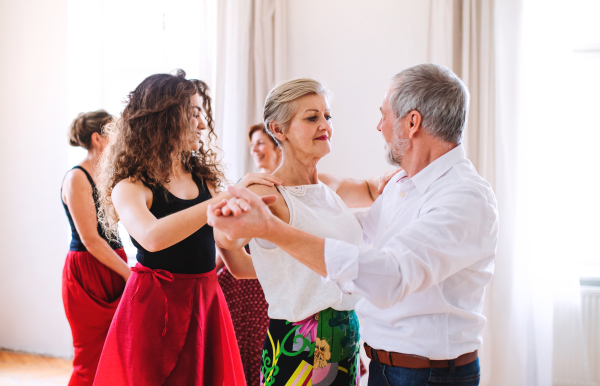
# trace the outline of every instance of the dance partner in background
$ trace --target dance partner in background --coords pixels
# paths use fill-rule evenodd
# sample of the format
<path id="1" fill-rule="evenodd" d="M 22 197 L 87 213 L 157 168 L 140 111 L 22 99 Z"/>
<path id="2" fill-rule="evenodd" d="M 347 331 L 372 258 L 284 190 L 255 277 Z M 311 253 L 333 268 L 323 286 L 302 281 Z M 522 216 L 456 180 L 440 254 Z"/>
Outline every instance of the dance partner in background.
<path id="1" fill-rule="evenodd" d="M 212 228 L 206 225 L 206 212 L 208 204 L 220 201 L 227 193 L 217 195 L 216 190 L 225 177 L 210 144 L 215 138 L 210 99 L 205 82 L 185 80 L 185 72 L 178 70 L 177 75 L 159 74 L 148 76 L 130 95 L 120 119 L 106 128 L 110 141 L 100 163 L 101 218 L 110 235 L 116 236 L 117 223 L 120 219 L 138 250 L 137 257 L 138 263 L 132 270 L 132 274 L 110 328 L 102 354 L 94 385 L 244 385 L 245 381 L 241 361 L 229 312 L 217 280 L 215 269 L 215 248 Z M 277 178 L 264 174 L 246 176 L 238 185 L 245 186 L 254 183 L 278 184 Z"/>
<path id="2" fill-rule="evenodd" d="M 282 151 L 277 143 L 267 132 L 264 126 L 264 122 L 250 127 L 249 131 L 250 149 L 251 155 L 257 168 L 259 168 L 260 172 L 271 174 L 280 166 L 282 158 Z"/>
<path id="3" fill-rule="evenodd" d="M 228 305 L 234 327 L 246 379 L 249 386 L 260 386 L 260 374 L 261 354 L 265 336 L 269 323 L 267 311 L 268 307 L 263 290 L 257 279 L 236 280 L 225 266 L 217 253 L 217 265 L 218 279 Z M 250 145 L 251 154 L 257 168 L 263 173 L 272 174 L 281 162 L 281 149 L 271 136 L 267 134 L 264 128 L 265 124 L 261 123 L 250 127 L 248 134 Z M 249 252 L 247 245 L 245 250 Z"/>
<path id="4" fill-rule="evenodd" d="M 262 353 L 261 384 L 272 385 L 303 384 L 324 382 L 329 385 L 357 385 L 359 380 L 359 345 L 358 322 L 354 309 L 358 296 L 343 294 L 334 283 L 323 283 L 319 275 L 297 261 L 279 248 L 263 240 L 227 238 L 216 231 L 215 238 L 230 272 L 238 279 L 258 277 L 268 303 L 270 322 Z M 363 180 L 342 179 L 328 175 L 318 175 L 317 168 L 318 161 L 330 152 L 333 129 L 330 122 L 329 91 L 320 83 L 311 79 L 297 79 L 277 85 L 270 92 L 265 102 L 264 113 L 265 128 L 283 149 L 283 164 L 272 174 L 282 180 L 285 186 L 273 187 L 255 185 L 248 188 L 261 195 L 274 195 L 279 198 L 270 208 L 276 216 L 292 226 L 325 237 L 333 237 L 357 246 L 362 245 L 362 232 L 359 224 L 347 207 L 370 207 L 378 195 L 379 177 Z M 242 247 L 249 242 L 252 255 L 248 255 Z"/>
<path id="5" fill-rule="evenodd" d="M 365 215 L 359 215 L 366 246 L 358 246 L 341 238 L 324 238 L 290 226 L 272 214 L 257 195 L 246 189 L 229 188 L 237 198 L 208 209 L 209 223 L 214 226 L 216 235 L 223 233 L 230 239 L 254 236 L 276 245 L 325 278 L 328 284 L 335 283 L 343 292 L 365 296 L 357 306 L 357 313 L 364 324 L 360 327 L 370 359 L 369 385 L 424 385 L 435 384 L 471 386 L 479 384 L 480 370 L 477 351 L 481 344 L 485 318 L 482 314 L 485 286 L 492 278 L 498 233 L 498 216 L 495 196 L 488 182 L 479 176 L 465 154 L 461 141 L 467 118 L 469 94 L 461 80 L 447 68 L 432 64 L 424 64 L 406 69 L 394 77 L 381 106 L 382 119 L 377 127 L 386 140 L 386 156 L 390 162 L 403 168 L 388 184 L 382 195 Z M 239 217 L 224 217 L 232 211 Z"/>
<path id="6" fill-rule="evenodd" d="M 69 386 L 92 385 L 106 336 L 130 272 L 126 255 L 119 240 L 110 241 L 104 232 L 98 220 L 99 201 L 94 180 L 96 175 L 95 166 L 107 142 L 102 133 L 102 127 L 112 119 L 104 109 L 79 115 L 70 125 L 70 146 L 79 146 L 88 150 L 85 159 L 66 174 L 61 189 L 62 202 L 71 227 L 72 237 L 63 272 L 62 293 L 66 315 L 72 331 L 74 351 L 73 370 Z"/>

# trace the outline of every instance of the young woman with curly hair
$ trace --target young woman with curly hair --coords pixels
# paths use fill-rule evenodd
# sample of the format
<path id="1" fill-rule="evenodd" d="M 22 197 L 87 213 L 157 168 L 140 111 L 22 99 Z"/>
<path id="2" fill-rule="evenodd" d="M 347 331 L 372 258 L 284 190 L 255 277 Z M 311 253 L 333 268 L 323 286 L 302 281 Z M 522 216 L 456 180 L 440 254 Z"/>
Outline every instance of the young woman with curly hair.
<path id="1" fill-rule="evenodd" d="M 108 333 L 94 385 L 244 385 L 245 381 L 242 366 L 230 315 L 215 273 L 215 247 L 212 228 L 206 224 L 207 205 L 216 203 L 229 195 L 217 191 L 224 181 L 222 169 L 210 144 L 215 138 L 210 100 L 205 82 L 187 80 L 183 71 L 179 70 L 176 75 L 160 74 L 149 76 L 130 94 L 121 118 L 108 127 L 109 144 L 102 158 L 100 179 L 101 217 L 109 234 L 116 238 L 118 220 L 122 222 L 138 249 L 136 264 Z M 273 186 L 281 180 L 266 174 L 249 174 L 239 182 L 239 187 L 258 183 Z"/>
<path id="2" fill-rule="evenodd" d="M 130 273 L 125 252 L 119 239 L 109 240 L 99 223 L 97 216 L 99 201 L 95 183 L 97 179 L 95 167 L 107 142 L 107 138 L 102 133 L 102 128 L 113 118 L 104 109 L 80 114 L 71 124 L 69 142 L 71 146 L 81 147 L 87 150 L 86 158 L 66 174 L 61 189 L 62 202 L 71 227 L 72 237 L 63 271 L 62 294 L 66 315 L 72 331 L 74 352 L 73 371 L 68 386 L 92 386 L 98 363 L 107 333 Z"/>

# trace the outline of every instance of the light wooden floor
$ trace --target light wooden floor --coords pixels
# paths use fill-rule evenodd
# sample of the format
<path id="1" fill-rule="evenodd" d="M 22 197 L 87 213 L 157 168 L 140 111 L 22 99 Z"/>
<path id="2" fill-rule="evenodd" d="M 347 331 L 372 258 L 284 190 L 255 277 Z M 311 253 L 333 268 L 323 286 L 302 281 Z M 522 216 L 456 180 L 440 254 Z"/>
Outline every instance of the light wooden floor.
<path id="1" fill-rule="evenodd" d="M 18 353 L 0 350 L 0 385 L 5 386 L 22 385 L 67 386 L 72 370 L 72 360 Z"/>

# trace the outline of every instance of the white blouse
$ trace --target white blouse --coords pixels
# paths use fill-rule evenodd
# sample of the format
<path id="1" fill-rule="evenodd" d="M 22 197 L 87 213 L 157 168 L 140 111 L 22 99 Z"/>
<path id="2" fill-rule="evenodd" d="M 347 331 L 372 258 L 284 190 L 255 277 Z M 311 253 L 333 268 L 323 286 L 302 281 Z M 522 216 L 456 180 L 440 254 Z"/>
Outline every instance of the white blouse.
<path id="1" fill-rule="evenodd" d="M 330 307 L 337 310 L 352 310 L 360 297 L 343 293 L 334 282 L 324 283 L 320 276 L 275 245 L 260 239 L 252 239 L 250 243 L 251 254 L 257 277 L 264 291 L 268 307 L 269 318 L 297 322 Z M 362 227 L 337 194 L 319 180 L 319 184 L 282 187 L 278 188 L 285 200 L 290 212 L 290 226 L 320 237 L 337 239 L 356 246 L 363 246 Z"/>

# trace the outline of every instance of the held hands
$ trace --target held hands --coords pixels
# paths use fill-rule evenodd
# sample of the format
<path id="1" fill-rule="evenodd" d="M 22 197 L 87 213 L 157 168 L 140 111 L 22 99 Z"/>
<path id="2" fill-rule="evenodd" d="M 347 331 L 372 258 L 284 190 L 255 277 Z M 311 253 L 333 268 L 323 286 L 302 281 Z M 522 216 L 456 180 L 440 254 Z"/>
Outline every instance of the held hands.
<path id="1" fill-rule="evenodd" d="M 382 194 L 385 187 L 393 176 L 403 169 L 399 168 L 394 170 L 386 172 L 381 175 L 378 187 L 378 194 L 380 195 Z"/>
<path id="2" fill-rule="evenodd" d="M 228 191 L 234 197 L 228 200 L 223 200 L 215 205 L 209 205 L 207 211 L 207 223 L 223 234 L 230 240 L 243 239 L 255 237 L 263 237 L 269 233 L 269 229 L 272 221 L 277 219 L 271 213 L 268 206 L 276 201 L 277 196 L 269 196 L 261 197 L 253 193 L 244 187 L 240 187 L 236 185 L 228 187 Z"/>

